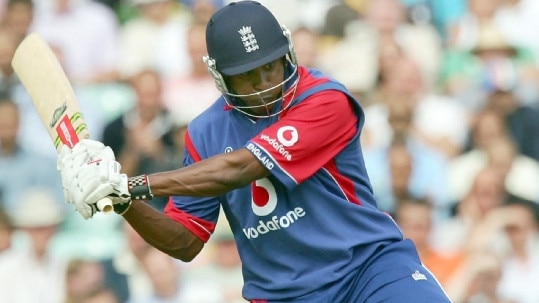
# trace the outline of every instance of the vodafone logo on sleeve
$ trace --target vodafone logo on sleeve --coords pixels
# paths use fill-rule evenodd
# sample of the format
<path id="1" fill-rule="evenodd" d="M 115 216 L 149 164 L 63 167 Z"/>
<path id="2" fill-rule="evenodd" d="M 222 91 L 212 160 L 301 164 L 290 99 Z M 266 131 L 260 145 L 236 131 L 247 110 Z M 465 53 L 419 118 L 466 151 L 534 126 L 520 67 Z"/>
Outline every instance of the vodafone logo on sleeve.
<path id="1" fill-rule="evenodd" d="M 277 139 L 282 145 L 286 147 L 290 147 L 297 143 L 299 136 L 298 132 L 296 128 L 292 126 L 282 126 L 277 132 Z"/>
<path id="2" fill-rule="evenodd" d="M 272 148 L 274 149 L 288 161 L 292 161 L 292 154 L 285 148 L 291 147 L 298 142 L 299 138 L 299 134 L 296 128 L 292 126 L 283 126 L 277 130 L 276 137 L 278 138 L 273 138 L 265 134 L 261 135 L 261 139 L 269 143 Z"/>

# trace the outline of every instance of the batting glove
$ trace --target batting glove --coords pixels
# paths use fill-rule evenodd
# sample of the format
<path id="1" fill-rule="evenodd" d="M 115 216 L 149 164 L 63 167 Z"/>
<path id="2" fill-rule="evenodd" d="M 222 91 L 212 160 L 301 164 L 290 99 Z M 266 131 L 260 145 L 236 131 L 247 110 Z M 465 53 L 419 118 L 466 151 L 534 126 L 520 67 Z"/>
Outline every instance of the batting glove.
<path id="1" fill-rule="evenodd" d="M 71 150 L 67 146 L 63 146 L 58 156 L 57 164 L 57 168 L 60 172 L 62 181 L 64 195 L 66 203 L 73 204 L 74 209 L 81 214 L 84 219 L 90 219 L 97 210 L 97 209 L 91 205 L 75 200 L 72 194 L 71 183 L 76 178 L 76 167 L 80 167 L 89 160 L 88 148 L 95 151 L 104 149 L 104 145 L 101 147 L 100 145 L 90 140 L 87 145 L 86 142 L 80 142 L 76 151 Z"/>
<path id="2" fill-rule="evenodd" d="M 85 219 L 91 218 L 98 210 L 96 203 L 101 199 L 108 196 L 114 204 L 123 204 L 130 203 L 130 196 L 127 183 L 127 176 L 120 173 L 121 166 L 115 159 L 114 154 L 110 148 L 97 141 L 91 140 L 82 140 L 71 150 L 64 146 L 59 154 L 58 168 L 61 172 L 62 180 L 66 201 L 74 205 L 75 210 L 79 212 Z"/>

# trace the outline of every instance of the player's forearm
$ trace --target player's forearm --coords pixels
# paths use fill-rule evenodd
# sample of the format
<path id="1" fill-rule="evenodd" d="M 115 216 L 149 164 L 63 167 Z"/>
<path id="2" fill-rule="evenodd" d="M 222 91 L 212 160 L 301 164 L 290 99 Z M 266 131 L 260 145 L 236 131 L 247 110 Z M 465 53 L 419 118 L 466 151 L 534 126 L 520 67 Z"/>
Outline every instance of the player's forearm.
<path id="1" fill-rule="evenodd" d="M 250 152 L 245 149 L 241 149 L 235 152 L 219 155 L 211 158 L 177 170 L 153 174 L 149 176 L 152 193 L 156 196 L 219 196 L 231 190 L 245 186 L 255 180 L 268 176 L 269 172 Z"/>
<path id="2" fill-rule="evenodd" d="M 142 201 L 133 201 L 132 206 L 122 215 L 142 238 L 151 245 L 175 258 L 188 262 L 192 260 L 201 250 L 205 243 L 197 237 L 181 224 L 173 220 Z"/>

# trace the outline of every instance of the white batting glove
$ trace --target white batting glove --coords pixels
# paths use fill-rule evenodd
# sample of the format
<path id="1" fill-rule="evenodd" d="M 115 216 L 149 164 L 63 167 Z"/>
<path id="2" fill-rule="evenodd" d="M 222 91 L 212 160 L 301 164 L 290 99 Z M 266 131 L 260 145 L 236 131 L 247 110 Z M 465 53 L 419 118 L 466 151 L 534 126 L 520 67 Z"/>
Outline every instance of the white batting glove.
<path id="1" fill-rule="evenodd" d="M 92 154 L 96 154 L 105 148 L 105 146 L 99 142 L 92 140 L 83 140 L 77 144 L 77 150 L 70 150 L 67 146 L 63 146 L 59 154 L 57 162 L 57 168 L 61 173 L 62 184 L 66 203 L 73 204 L 75 210 L 80 213 L 83 218 L 87 219 L 91 218 L 97 209 L 91 205 L 81 202 L 75 200 L 70 189 L 71 183 L 75 178 L 77 173 L 75 168 L 80 167 L 90 159 Z"/>
<path id="2" fill-rule="evenodd" d="M 64 166 L 76 164 L 80 164 L 94 158 L 98 154 L 102 153 L 103 150 L 107 148 L 104 144 L 98 141 L 89 139 L 82 139 L 75 146 L 71 151 L 67 146 L 63 146 L 58 156 L 57 169 L 61 171 Z"/>
<path id="3" fill-rule="evenodd" d="M 59 156 L 58 163 L 58 168 L 61 172 L 65 196 L 67 202 L 73 204 L 75 209 L 86 219 L 91 218 L 97 210 L 96 202 L 105 197 L 109 197 L 116 204 L 130 203 L 130 195 L 128 189 L 127 176 L 120 173 L 121 166 L 115 159 L 114 154 L 110 148 L 97 141 L 85 139 L 80 142 L 71 150 L 67 147 L 63 147 Z"/>

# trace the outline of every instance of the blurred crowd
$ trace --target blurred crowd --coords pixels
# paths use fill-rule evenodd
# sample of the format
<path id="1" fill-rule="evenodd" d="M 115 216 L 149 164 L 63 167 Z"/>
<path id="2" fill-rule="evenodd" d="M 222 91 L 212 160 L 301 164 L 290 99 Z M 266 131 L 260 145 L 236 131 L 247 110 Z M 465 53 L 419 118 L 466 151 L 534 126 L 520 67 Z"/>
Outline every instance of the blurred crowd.
<path id="1" fill-rule="evenodd" d="M 361 141 L 368 171 L 380 208 L 393 216 L 407 238 L 414 240 L 424 263 L 432 271 L 455 303 L 539 303 L 539 36 L 539 0 L 261 0 L 290 31 L 300 64 L 325 71 L 346 85 L 359 98 L 367 115 Z M 25 36 L 36 31 L 52 46 L 72 84 L 93 137 L 112 147 L 125 173 L 135 175 L 182 167 L 183 137 L 187 124 L 220 95 L 201 58 L 205 53 L 205 26 L 211 14 L 229 1 L 217 0 L 0 0 L 0 302 L 31 303 L 241 303 L 241 263 L 224 215 L 219 218 L 218 227 L 202 254 L 191 263 L 182 263 L 150 247 L 120 217 L 98 214 L 87 222 L 65 204 L 59 173 L 56 169 L 56 152 L 28 96 L 9 65 L 16 47 Z M 161 211 L 167 200 L 154 198 L 152 205 Z"/>

